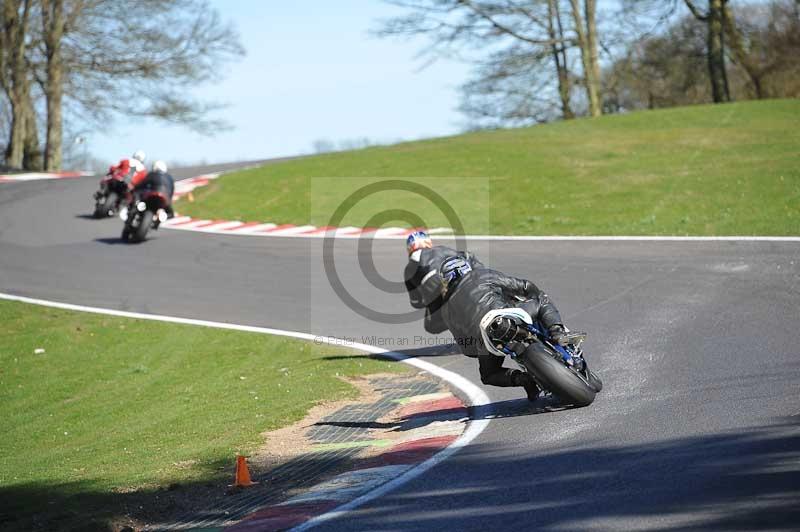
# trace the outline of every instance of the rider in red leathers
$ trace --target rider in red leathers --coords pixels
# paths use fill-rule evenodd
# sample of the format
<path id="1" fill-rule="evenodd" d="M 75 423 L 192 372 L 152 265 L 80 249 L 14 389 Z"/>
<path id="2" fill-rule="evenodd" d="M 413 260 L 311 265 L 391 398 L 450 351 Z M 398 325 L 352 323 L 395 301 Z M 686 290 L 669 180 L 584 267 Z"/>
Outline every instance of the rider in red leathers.
<path id="1" fill-rule="evenodd" d="M 146 175 L 147 171 L 144 164 L 145 158 L 145 154 L 142 150 L 138 150 L 129 158 L 123 158 L 120 162 L 115 165 L 110 166 L 108 174 L 114 178 L 120 180 L 132 180 L 140 175 Z"/>
<path id="2" fill-rule="evenodd" d="M 123 201 L 130 201 L 128 189 L 128 183 L 141 174 L 147 174 L 144 165 L 145 153 L 138 149 L 131 158 L 124 158 L 118 164 L 110 166 L 106 175 L 100 182 L 99 189 L 94 193 L 95 207 L 94 218 L 101 218 L 111 215 L 118 209 Z"/>

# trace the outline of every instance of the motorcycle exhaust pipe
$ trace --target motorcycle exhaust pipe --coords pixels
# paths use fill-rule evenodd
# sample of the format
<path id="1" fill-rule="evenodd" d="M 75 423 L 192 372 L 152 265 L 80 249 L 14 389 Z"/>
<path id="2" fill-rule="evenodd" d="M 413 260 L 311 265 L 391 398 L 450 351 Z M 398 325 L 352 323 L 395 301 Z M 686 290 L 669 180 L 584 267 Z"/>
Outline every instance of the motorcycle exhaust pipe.
<path id="1" fill-rule="evenodd" d="M 509 343 L 513 341 L 522 341 L 527 339 L 528 335 L 528 331 L 523 328 L 518 326 L 514 321 L 506 317 L 498 317 L 490 324 L 488 332 L 491 339 L 504 343 Z"/>

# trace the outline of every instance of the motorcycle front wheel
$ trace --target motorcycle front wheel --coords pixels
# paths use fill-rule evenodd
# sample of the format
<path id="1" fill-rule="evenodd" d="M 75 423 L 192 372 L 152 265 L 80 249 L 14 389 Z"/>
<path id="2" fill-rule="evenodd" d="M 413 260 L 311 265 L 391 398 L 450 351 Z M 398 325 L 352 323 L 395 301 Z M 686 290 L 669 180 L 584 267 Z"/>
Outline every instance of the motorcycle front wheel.
<path id="1" fill-rule="evenodd" d="M 593 402 L 597 391 L 595 387 L 576 371 L 566 366 L 559 355 L 548 346 L 541 343 L 533 343 L 525 352 L 523 356 L 518 359 L 523 365 L 545 389 L 551 392 L 564 402 L 578 407 L 587 406 Z"/>

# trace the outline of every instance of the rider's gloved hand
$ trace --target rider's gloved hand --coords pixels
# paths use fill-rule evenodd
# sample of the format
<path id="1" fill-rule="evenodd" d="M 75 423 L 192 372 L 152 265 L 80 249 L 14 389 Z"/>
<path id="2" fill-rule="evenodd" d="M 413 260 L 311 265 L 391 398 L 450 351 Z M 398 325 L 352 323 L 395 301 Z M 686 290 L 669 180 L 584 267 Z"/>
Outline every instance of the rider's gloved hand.
<path id="1" fill-rule="evenodd" d="M 552 340 L 562 346 L 566 346 L 568 343 L 564 326 L 561 324 L 556 324 L 548 327 L 548 332 Z"/>

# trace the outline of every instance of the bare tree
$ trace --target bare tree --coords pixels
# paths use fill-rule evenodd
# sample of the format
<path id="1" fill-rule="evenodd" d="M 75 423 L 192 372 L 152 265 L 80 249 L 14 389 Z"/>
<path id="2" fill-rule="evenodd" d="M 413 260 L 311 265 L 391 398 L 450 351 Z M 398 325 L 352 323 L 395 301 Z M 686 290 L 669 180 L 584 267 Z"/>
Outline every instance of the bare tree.
<path id="1" fill-rule="evenodd" d="M 40 171 L 44 168 L 43 163 L 43 154 L 41 148 L 39 136 L 39 130 L 37 122 L 37 116 L 31 91 L 31 83 L 26 78 L 23 93 L 23 98 L 21 111 L 24 115 L 25 130 L 23 140 L 23 153 L 22 168 L 26 170 L 36 171 Z"/>
<path id="2" fill-rule="evenodd" d="M 464 85 L 465 102 L 461 109 L 487 115 L 499 108 L 492 102 L 498 102 L 505 95 L 513 94 L 518 102 L 527 102 L 511 110 L 506 106 L 500 116 L 510 113 L 516 116 L 530 103 L 539 100 L 539 105 L 553 106 L 549 98 L 546 103 L 539 98 L 540 81 L 547 78 L 557 86 L 556 94 L 563 119 L 575 116 L 570 100 L 571 78 L 568 68 L 568 49 L 575 44 L 576 38 L 563 23 L 561 16 L 562 9 L 560 0 L 386 0 L 391 4 L 406 8 L 409 14 L 387 20 L 377 32 L 379 36 L 398 36 L 405 37 L 424 36 L 430 38 L 430 47 L 424 51 L 430 54 L 455 55 L 461 58 L 468 56 L 477 64 L 476 79 Z M 527 99 L 523 97 L 525 79 L 537 82 L 527 90 L 531 93 Z M 542 109 L 530 107 L 532 111 L 528 118 L 536 121 Z M 481 100 L 484 96 L 486 105 L 481 108 Z M 526 58 L 530 60 L 528 64 L 523 63 Z M 549 56 L 552 62 L 544 60 Z"/>
<path id="3" fill-rule="evenodd" d="M 46 167 L 51 170 L 61 167 L 64 112 L 69 111 L 74 117 L 106 128 L 116 115 L 123 114 L 136 120 L 147 117 L 183 125 L 207 135 L 225 127 L 224 121 L 209 118 L 209 112 L 220 107 L 216 104 L 191 98 L 191 89 L 199 84 L 220 78 L 221 64 L 243 53 L 235 30 L 221 21 L 218 13 L 202 0 L 37 0 L 42 5 L 39 14 L 41 38 L 38 47 L 30 53 L 29 62 L 45 97 L 47 110 Z"/>
<path id="4" fill-rule="evenodd" d="M 600 96 L 600 71 L 598 53 L 598 43 L 596 19 L 596 0 L 584 0 L 584 6 L 582 11 L 578 0 L 570 0 L 570 3 L 578 45 L 580 49 L 584 74 L 584 83 L 589 104 L 589 111 L 591 116 L 598 116 L 602 114 L 602 108 Z"/>
<path id="5" fill-rule="evenodd" d="M 668 15 L 674 14 L 677 4 L 683 4 L 695 19 L 699 21 L 705 26 L 706 38 L 705 56 L 712 98 L 715 103 L 731 101 L 731 93 L 726 64 L 727 46 L 726 36 L 736 35 L 735 20 L 727 15 L 729 0 L 623 0 L 627 9 L 646 9 Z M 661 20 L 665 23 L 668 17 L 662 16 Z"/>
<path id="6" fill-rule="evenodd" d="M 513 46 L 490 55 L 476 67 L 473 78 L 462 86 L 462 101 L 459 109 L 469 118 L 468 129 L 481 129 L 505 126 L 521 126 L 551 121 L 560 117 L 565 118 L 574 117 L 567 93 L 565 102 L 561 94 L 554 95 L 553 78 L 549 65 L 551 54 L 545 48 L 534 49 L 524 46 Z M 561 100 L 561 110 L 555 102 Z"/>
<path id="7" fill-rule="evenodd" d="M 784 83 L 774 87 L 769 87 L 769 77 L 782 72 L 798 72 L 800 65 L 800 3 L 784 0 L 765 5 L 746 5 L 734 10 L 726 6 L 724 14 L 725 33 L 728 38 L 733 60 L 747 75 L 755 97 L 759 99 L 773 96 L 793 96 L 792 89 Z"/>
<path id="8" fill-rule="evenodd" d="M 332 152 L 336 150 L 336 144 L 328 139 L 316 139 L 312 144 L 313 153 L 320 154 Z"/>
<path id="9" fill-rule="evenodd" d="M 707 0 L 707 6 L 705 10 L 696 6 L 692 0 L 683 0 L 694 17 L 707 24 L 707 62 L 714 103 L 726 102 L 731 100 L 725 60 L 725 16 L 728 0 Z"/>
<path id="10" fill-rule="evenodd" d="M 626 53 L 606 68 L 604 77 L 606 99 L 605 104 L 612 111 L 658 108 L 709 102 L 711 98 L 705 60 L 706 37 L 704 24 L 687 14 L 656 35 L 646 35 L 630 43 Z"/>
<path id="11" fill-rule="evenodd" d="M 63 39 L 66 29 L 66 15 L 63 0 L 41 0 L 41 11 L 42 31 L 46 64 L 46 82 L 42 84 L 46 99 L 47 117 L 45 152 L 45 169 L 51 171 L 60 169 L 62 161 L 62 149 L 63 125 L 62 110 L 64 66 L 61 52 Z M 78 2 L 73 9 L 77 11 L 82 5 Z"/>
<path id="12" fill-rule="evenodd" d="M 41 154 L 35 109 L 46 109 L 45 168 L 56 171 L 62 164 L 64 118 L 65 112 L 81 120 L 106 125 L 119 113 L 138 118 L 149 117 L 183 125 L 208 134 L 226 126 L 224 121 L 209 118 L 208 111 L 220 108 L 218 104 L 192 99 L 190 90 L 197 85 L 220 78 L 221 65 L 243 53 L 235 31 L 221 21 L 218 13 L 210 8 L 206 0 L 4 0 L 0 9 L 0 82 L 11 109 L 11 122 L 5 162 L 13 168 L 40 166 Z M 37 104 L 36 98 L 44 96 L 44 105 Z M 42 91 L 34 93 L 33 80 Z"/>
<path id="13" fill-rule="evenodd" d="M 0 83 L 9 101 L 12 114 L 9 139 L 6 149 L 6 164 L 12 168 L 22 168 L 25 149 L 26 136 L 28 136 L 29 122 L 35 119 L 30 102 L 30 82 L 26 59 L 26 52 L 28 44 L 31 14 L 31 0 L 4 0 L 0 12 L 2 27 L 0 34 Z"/>
<path id="14" fill-rule="evenodd" d="M 571 119 L 575 116 L 570 103 L 570 87 L 571 83 L 569 70 L 567 41 L 564 36 L 564 30 L 561 15 L 560 1 L 555 0 L 548 0 L 547 31 L 549 37 L 551 41 L 551 53 L 555 66 L 557 74 L 559 97 L 561 102 L 562 116 L 565 119 Z"/>
<path id="15" fill-rule="evenodd" d="M 708 61 L 708 22 L 688 14 L 668 24 L 663 18 L 657 19 L 661 25 L 659 33 L 644 35 L 630 43 L 627 50 L 621 57 L 606 68 L 604 74 L 606 105 L 615 110 L 664 107 L 712 102 L 713 98 Z M 756 3 L 728 6 L 725 25 L 726 38 L 729 44 L 726 48 L 730 63 L 726 76 L 731 98 L 742 99 L 773 97 L 800 97 L 800 10 L 795 0 L 774 0 L 768 4 Z"/>

